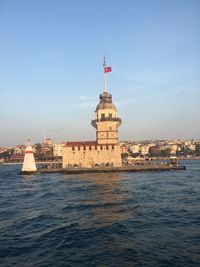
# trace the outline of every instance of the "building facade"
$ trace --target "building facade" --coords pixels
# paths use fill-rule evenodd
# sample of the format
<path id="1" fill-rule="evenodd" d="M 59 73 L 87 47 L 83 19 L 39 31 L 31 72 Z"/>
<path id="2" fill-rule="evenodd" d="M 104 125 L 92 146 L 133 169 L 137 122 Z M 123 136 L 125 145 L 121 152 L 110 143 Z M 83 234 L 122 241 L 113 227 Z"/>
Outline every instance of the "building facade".
<path id="1" fill-rule="evenodd" d="M 121 123 L 121 119 L 118 117 L 116 108 L 112 101 L 112 95 L 105 91 L 99 97 L 100 101 L 96 108 L 95 115 L 95 119 L 91 121 L 92 126 L 96 129 L 96 141 L 91 141 L 67 142 L 63 148 L 63 168 L 67 168 L 78 167 L 82 168 L 105 167 L 122 167 L 121 157 L 121 153 L 118 138 L 118 128 Z"/>
<path id="2" fill-rule="evenodd" d="M 57 144 L 54 144 L 53 147 L 53 156 L 56 157 L 62 157 L 63 155 L 63 148 L 65 145 L 65 143 L 61 143 Z"/>

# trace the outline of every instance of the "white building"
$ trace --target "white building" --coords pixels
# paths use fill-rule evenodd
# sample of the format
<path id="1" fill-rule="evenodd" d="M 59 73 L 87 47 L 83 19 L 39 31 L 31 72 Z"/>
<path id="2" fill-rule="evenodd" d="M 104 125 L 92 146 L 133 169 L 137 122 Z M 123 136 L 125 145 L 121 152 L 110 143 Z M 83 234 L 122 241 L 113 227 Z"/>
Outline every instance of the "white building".
<path id="1" fill-rule="evenodd" d="M 139 153 L 139 144 L 135 144 L 130 147 L 132 152 L 132 153 L 137 154 L 135 153 Z"/>
<path id="2" fill-rule="evenodd" d="M 149 150 L 149 146 L 147 145 L 140 145 L 140 149 L 139 149 L 142 156 L 143 154 L 143 156 L 148 154 Z"/>
<path id="3" fill-rule="evenodd" d="M 190 144 L 188 147 L 190 150 L 195 151 L 196 147 L 196 145 L 194 144 Z"/>
<path id="4" fill-rule="evenodd" d="M 63 155 L 63 148 L 65 145 L 65 143 L 61 143 L 57 144 L 54 144 L 53 149 L 53 156 L 56 157 L 62 157 Z"/>

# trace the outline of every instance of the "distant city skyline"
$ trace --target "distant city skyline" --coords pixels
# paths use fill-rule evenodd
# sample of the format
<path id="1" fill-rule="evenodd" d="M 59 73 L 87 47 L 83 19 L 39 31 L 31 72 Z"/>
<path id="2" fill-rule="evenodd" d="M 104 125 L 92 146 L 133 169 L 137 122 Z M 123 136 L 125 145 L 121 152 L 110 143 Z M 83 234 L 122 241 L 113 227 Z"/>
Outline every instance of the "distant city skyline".
<path id="1" fill-rule="evenodd" d="M 200 0 L 170 0 L 166 1 L 152 0 L 97 1 L 87 0 L 63 1 L 49 1 L 1 0 L 0 5 L 0 90 L 1 94 L 0 115 L 1 130 L 0 135 L 0 146 L 12 146 L 25 143 L 29 137 L 35 144 L 43 140 L 44 135 L 51 138 L 56 142 L 83 140 L 95 140 L 95 131 L 90 123 L 94 116 L 94 111 L 99 100 L 99 94 L 103 92 L 103 58 L 105 54 L 107 63 L 112 67 L 112 72 L 108 74 L 107 89 L 112 96 L 122 122 L 119 132 L 120 140 L 171 139 L 200 139 L 200 126 L 197 120 L 200 113 L 199 101 L 200 97 Z"/>

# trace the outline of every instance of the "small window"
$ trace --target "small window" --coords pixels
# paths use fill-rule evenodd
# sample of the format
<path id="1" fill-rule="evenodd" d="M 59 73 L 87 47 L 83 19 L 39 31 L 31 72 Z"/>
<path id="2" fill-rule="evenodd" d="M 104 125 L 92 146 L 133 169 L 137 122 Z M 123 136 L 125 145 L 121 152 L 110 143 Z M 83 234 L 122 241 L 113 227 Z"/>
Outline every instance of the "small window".
<path id="1" fill-rule="evenodd" d="M 105 114 L 103 112 L 101 115 L 101 119 L 105 119 Z"/>
<path id="2" fill-rule="evenodd" d="M 112 149 L 114 150 L 114 145 L 112 145 Z"/>

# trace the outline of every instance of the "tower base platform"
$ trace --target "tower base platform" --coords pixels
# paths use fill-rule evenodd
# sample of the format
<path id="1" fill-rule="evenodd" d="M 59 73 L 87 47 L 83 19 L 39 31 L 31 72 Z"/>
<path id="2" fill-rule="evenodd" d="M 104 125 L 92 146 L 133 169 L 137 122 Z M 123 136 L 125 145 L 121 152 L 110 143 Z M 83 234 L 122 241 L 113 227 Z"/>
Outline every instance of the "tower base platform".
<path id="1" fill-rule="evenodd" d="M 169 171 L 186 170 L 186 167 L 184 166 L 177 166 L 159 165 L 145 165 L 141 166 L 133 166 L 117 167 L 113 167 L 97 168 L 99 167 L 93 168 L 64 168 L 54 169 L 56 168 L 48 169 L 38 169 L 37 173 L 56 173 L 73 174 L 92 173 L 103 173 L 122 172 L 140 172 L 159 171 Z"/>
<path id="2" fill-rule="evenodd" d="M 39 172 L 37 171 L 21 171 L 20 174 L 25 175 L 29 175 L 34 174 Z"/>

